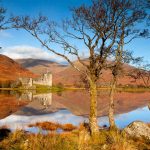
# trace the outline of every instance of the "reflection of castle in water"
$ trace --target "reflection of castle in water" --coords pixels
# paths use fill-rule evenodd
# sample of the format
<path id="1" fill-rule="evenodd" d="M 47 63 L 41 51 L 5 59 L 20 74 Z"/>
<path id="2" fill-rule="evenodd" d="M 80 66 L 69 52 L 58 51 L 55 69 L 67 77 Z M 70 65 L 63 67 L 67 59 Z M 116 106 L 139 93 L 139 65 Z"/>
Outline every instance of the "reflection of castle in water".
<path id="1" fill-rule="evenodd" d="M 38 100 L 41 104 L 47 108 L 48 107 L 52 104 L 52 93 L 45 93 L 47 94 L 43 94 L 33 95 L 33 100 Z"/>
<path id="2" fill-rule="evenodd" d="M 33 92 L 27 91 L 23 93 L 19 96 L 19 100 L 25 100 L 36 101 L 40 104 L 46 108 L 47 108 L 52 105 L 52 93 L 48 93 L 34 94 Z"/>

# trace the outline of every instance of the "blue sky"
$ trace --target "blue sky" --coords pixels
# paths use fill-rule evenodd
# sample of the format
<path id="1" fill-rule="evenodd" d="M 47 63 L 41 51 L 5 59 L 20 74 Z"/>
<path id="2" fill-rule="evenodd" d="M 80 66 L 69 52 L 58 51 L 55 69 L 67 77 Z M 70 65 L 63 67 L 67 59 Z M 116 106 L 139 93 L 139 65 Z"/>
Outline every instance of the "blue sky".
<path id="1" fill-rule="evenodd" d="M 71 15 L 70 8 L 75 6 L 75 7 L 80 5 L 83 3 L 89 4 L 89 0 L 2 0 L 2 1 L 1 5 L 5 7 L 7 10 L 7 14 L 21 15 L 25 15 L 36 16 L 40 13 L 47 16 L 52 20 L 58 21 L 58 23 L 62 19 L 66 17 L 70 17 Z M 0 31 L 0 44 L 3 48 L 4 49 L 0 51 L 0 53 L 7 55 L 12 58 L 23 58 L 23 57 L 27 58 L 31 57 L 34 58 L 53 59 L 61 62 L 64 60 L 60 58 L 51 53 L 50 53 L 46 50 L 44 50 L 38 42 L 30 35 L 24 31 L 20 31 L 16 30 L 12 30 Z M 131 50 L 134 51 L 135 56 L 143 56 L 148 62 L 150 59 L 150 39 L 137 39 L 133 41 L 133 42 L 126 46 L 126 48 Z M 81 44 L 81 49 L 85 50 L 83 46 Z"/>

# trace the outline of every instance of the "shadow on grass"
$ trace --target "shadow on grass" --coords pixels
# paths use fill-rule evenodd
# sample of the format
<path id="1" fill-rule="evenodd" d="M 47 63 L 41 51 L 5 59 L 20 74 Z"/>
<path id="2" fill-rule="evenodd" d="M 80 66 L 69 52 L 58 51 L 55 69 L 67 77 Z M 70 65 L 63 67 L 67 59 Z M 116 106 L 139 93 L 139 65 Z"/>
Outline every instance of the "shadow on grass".
<path id="1" fill-rule="evenodd" d="M 1 141 L 7 137 L 8 137 L 11 132 L 11 130 L 6 128 L 2 128 L 1 130 L 0 128 L 0 141 Z"/>

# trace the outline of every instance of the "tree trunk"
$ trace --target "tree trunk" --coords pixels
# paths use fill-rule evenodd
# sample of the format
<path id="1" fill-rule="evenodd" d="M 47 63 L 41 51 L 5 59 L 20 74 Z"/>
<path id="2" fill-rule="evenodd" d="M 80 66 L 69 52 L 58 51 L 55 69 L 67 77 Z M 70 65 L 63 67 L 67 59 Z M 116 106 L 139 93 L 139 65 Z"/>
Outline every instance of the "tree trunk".
<path id="1" fill-rule="evenodd" d="M 89 122 L 91 134 L 92 136 L 96 134 L 99 130 L 97 122 L 97 87 L 95 81 L 90 80 L 90 113 Z"/>
<path id="2" fill-rule="evenodd" d="M 114 117 L 114 97 L 116 86 L 116 79 L 114 76 L 113 79 L 110 92 L 110 96 L 109 109 L 109 119 L 110 129 L 116 128 Z"/>

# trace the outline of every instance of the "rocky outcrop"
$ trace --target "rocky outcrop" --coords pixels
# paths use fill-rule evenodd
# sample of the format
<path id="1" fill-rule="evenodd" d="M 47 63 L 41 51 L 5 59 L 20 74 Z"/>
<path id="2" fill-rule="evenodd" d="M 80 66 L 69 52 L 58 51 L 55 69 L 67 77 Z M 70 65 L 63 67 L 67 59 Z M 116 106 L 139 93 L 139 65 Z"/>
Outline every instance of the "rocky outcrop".
<path id="1" fill-rule="evenodd" d="M 130 124 L 125 128 L 124 128 L 123 132 L 132 137 L 138 138 L 142 138 L 150 140 L 150 127 L 145 123 L 140 121 L 136 121 Z"/>

